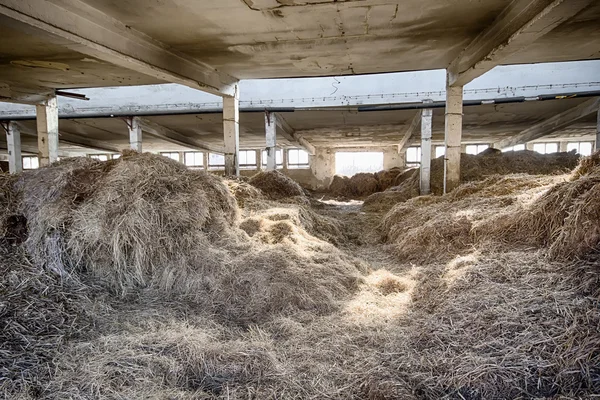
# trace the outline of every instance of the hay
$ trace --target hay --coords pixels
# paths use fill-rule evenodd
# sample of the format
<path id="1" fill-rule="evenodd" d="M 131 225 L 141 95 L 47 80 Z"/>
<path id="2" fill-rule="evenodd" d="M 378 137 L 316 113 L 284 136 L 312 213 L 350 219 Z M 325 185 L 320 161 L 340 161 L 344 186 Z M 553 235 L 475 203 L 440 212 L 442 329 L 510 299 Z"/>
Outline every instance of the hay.
<path id="1" fill-rule="evenodd" d="M 577 166 L 579 156 L 571 152 L 567 153 L 541 154 L 532 151 L 524 150 L 525 151 L 508 152 L 488 151 L 477 155 L 461 154 L 461 183 L 480 181 L 494 175 L 520 174 L 541 175 L 552 175 L 565 173 L 570 171 Z M 399 184 L 387 190 L 394 193 L 376 194 L 365 200 L 365 206 L 372 211 L 386 211 L 393 205 L 419 195 L 420 179 L 420 173 L 418 169 L 407 171 L 397 178 Z M 435 195 L 441 195 L 443 190 L 444 158 L 440 157 L 431 161 L 431 193 Z"/>
<path id="2" fill-rule="evenodd" d="M 278 171 L 274 170 L 275 171 L 262 171 L 250 178 L 249 184 L 261 190 L 265 195 L 271 199 L 276 200 L 284 198 L 299 196 L 304 196 L 305 194 L 301 186 L 290 178 Z"/>
<path id="3" fill-rule="evenodd" d="M 403 170 L 399 168 L 391 168 L 393 169 L 381 171 L 376 173 L 360 173 L 356 174 L 351 177 L 339 176 L 334 176 L 332 182 L 327 191 L 334 196 L 354 199 L 363 198 L 377 192 L 381 192 L 394 185 L 402 174 Z"/>

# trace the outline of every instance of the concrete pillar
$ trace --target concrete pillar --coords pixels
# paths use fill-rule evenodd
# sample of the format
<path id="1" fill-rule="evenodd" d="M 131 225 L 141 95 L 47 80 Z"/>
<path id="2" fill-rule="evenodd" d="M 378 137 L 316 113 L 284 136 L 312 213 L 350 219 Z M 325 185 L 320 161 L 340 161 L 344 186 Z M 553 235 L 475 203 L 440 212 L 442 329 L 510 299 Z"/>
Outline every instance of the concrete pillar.
<path id="1" fill-rule="evenodd" d="M 568 141 L 560 141 L 559 144 L 559 152 L 567 152 Z"/>
<path id="2" fill-rule="evenodd" d="M 460 185 L 460 168 L 461 150 L 463 103 L 463 86 L 454 87 L 447 85 L 446 93 L 445 130 L 445 141 L 446 151 L 444 169 L 444 193 L 448 193 Z"/>
<path id="3" fill-rule="evenodd" d="M 257 169 L 257 171 L 261 171 L 263 167 L 262 162 L 262 150 L 256 150 Z"/>
<path id="4" fill-rule="evenodd" d="M 130 149 L 138 152 L 142 154 L 142 129 L 137 118 L 133 117 L 128 117 L 126 120 L 129 132 Z"/>
<path id="5" fill-rule="evenodd" d="M 528 142 L 524 145 L 526 145 L 526 150 L 528 150 L 533 151 L 534 147 L 534 143 L 532 142 Z"/>
<path id="6" fill-rule="evenodd" d="M 431 141 L 432 133 L 432 123 L 433 109 L 426 109 L 422 111 L 421 132 L 421 156 L 420 179 L 420 195 L 426 195 L 430 193 L 430 181 L 431 169 L 432 147 Z"/>
<path id="7" fill-rule="evenodd" d="M 383 149 L 383 169 L 388 170 L 396 167 L 401 168 L 405 166 L 405 162 L 404 151 L 402 153 L 398 153 L 398 146 L 386 147 L 388 148 Z"/>
<path id="8" fill-rule="evenodd" d="M 204 171 L 208 171 L 209 167 L 209 152 L 206 151 L 202 153 L 203 155 L 203 167 Z"/>
<path id="9" fill-rule="evenodd" d="M 596 132 L 595 149 L 597 152 L 600 148 L 600 107 L 597 114 L 597 125 Z"/>
<path id="10" fill-rule="evenodd" d="M 288 153 L 286 148 L 283 148 L 281 149 L 282 153 L 282 167 L 283 171 L 287 171 L 288 167 Z"/>
<path id="11" fill-rule="evenodd" d="M 36 115 L 37 129 L 39 166 L 47 166 L 58 160 L 58 141 L 59 136 L 58 107 L 56 97 L 52 97 L 43 104 L 36 105 Z"/>
<path id="12" fill-rule="evenodd" d="M 223 97 L 223 113 L 225 160 L 225 176 L 239 176 L 239 89 L 236 84 L 235 95 L 232 97 Z"/>
<path id="13" fill-rule="evenodd" d="M 314 184 L 312 186 L 313 189 L 324 189 L 328 188 L 335 174 L 336 167 L 335 164 L 335 152 L 329 148 L 317 147 L 315 150 L 315 155 L 310 157 L 310 168 L 315 180 Z"/>
<path id="14" fill-rule="evenodd" d="M 11 174 L 18 173 L 22 172 L 23 169 L 22 164 L 21 141 L 20 132 L 18 125 L 14 122 L 9 122 L 5 128 L 6 132 L 6 136 L 9 161 L 9 171 Z"/>
<path id="15" fill-rule="evenodd" d="M 267 112 L 265 114 L 265 130 L 267 158 L 266 169 L 270 171 L 276 169 L 276 117 L 275 113 Z"/>

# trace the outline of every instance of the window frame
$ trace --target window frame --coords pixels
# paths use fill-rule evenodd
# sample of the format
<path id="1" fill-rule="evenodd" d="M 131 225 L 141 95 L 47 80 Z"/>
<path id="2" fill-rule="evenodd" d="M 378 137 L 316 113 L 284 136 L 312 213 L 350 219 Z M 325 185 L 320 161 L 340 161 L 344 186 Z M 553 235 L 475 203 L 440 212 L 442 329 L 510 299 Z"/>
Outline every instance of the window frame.
<path id="1" fill-rule="evenodd" d="M 180 153 L 178 152 L 160 152 L 159 154 L 164 157 L 166 157 L 175 161 L 180 162 Z M 172 155 L 177 155 L 177 159 L 173 158 Z"/>
<path id="2" fill-rule="evenodd" d="M 204 168 L 204 160 L 205 152 L 197 151 L 187 151 L 189 152 L 184 152 L 184 165 L 191 168 L 196 168 L 200 167 Z M 194 159 L 194 163 L 189 165 L 188 160 L 188 156 L 192 155 Z M 196 157 L 200 155 L 200 163 L 196 163 Z"/>
<path id="3" fill-rule="evenodd" d="M 422 159 L 422 153 L 421 146 L 411 146 L 406 149 L 405 154 L 405 165 L 408 167 L 420 167 Z M 412 149 L 416 149 L 416 158 L 413 160 L 409 160 L 409 152 L 410 154 Z"/>
<path id="4" fill-rule="evenodd" d="M 310 168 L 310 155 L 305 149 L 297 148 L 286 149 L 287 153 L 287 167 L 290 169 L 306 169 Z M 291 159 L 290 152 L 297 152 L 297 158 L 298 162 L 294 163 L 290 161 Z M 306 155 L 306 162 L 300 162 L 301 157 L 300 156 L 301 152 Z"/>
<path id="5" fill-rule="evenodd" d="M 281 169 L 284 167 L 283 162 L 283 149 L 281 148 L 276 148 L 276 169 Z M 266 169 L 267 165 L 267 151 L 268 150 L 264 149 L 261 152 L 261 161 L 262 169 Z"/>
<path id="6" fill-rule="evenodd" d="M 208 155 L 208 159 L 207 166 L 208 170 L 224 170 L 225 168 L 225 156 L 224 154 L 209 152 Z M 221 163 L 217 164 L 212 164 L 211 161 L 211 155 L 215 156 L 219 156 L 222 160 L 222 165 Z"/>
<path id="7" fill-rule="evenodd" d="M 552 154 L 560 151 L 560 146 L 559 142 L 539 142 L 533 144 L 533 151 L 534 151 L 540 154 Z M 547 147 L 548 149 L 548 145 L 555 145 L 556 147 L 556 151 L 550 152 L 548 152 Z M 537 146 L 542 146 L 543 144 L 544 148 L 544 152 L 540 152 L 534 148 Z"/>
<path id="8" fill-rule="evenodd" d="M 33 170 L 38 169 L 40 168 L 39 161 L 39 157 L 37 156 L 22 156 L 22 165 L 24 170 Z M 29 160 L 29 165 L 31 165 L 31 161 L 35 160 L 36 167 L 25 167 L 26 163 L 25 161 L 26 159 Z"/>
<path id="9" fill-rule="evenodd" d="M 256 170 L 258 167 L 256 150 L 239 150 L 238 154 L 239 156 L 239 167 L 240 169 L 251 170 Z M 254 159 L 254 163 L 249 163 L 247 162 L 243 163 L 241 162 L 242 158 L 241 156 L 243 152 L 244 153 L 247 161 L 247 155 L 249 154 L 253 154 Z"/>

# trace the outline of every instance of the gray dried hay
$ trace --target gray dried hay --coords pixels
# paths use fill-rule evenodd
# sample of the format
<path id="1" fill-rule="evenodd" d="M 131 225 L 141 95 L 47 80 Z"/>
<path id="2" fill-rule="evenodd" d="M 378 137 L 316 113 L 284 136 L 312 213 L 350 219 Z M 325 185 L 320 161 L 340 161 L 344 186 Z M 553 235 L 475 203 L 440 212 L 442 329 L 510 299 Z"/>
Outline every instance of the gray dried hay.
<path id="1" fill-rule="evenodd" d="M 576 167 L 580 157 L 572 152 L 565 153 L 543 154 L 526 150 L 513 152 L 499 152 L 493 151 L 477 155 L 461 154 L 461 183 L 464 183 L 483 180 L 492 175 L 518 174 L 523 173 L 533 175 L 551 175 L 569 172 Z M 369 210 L 380 211 L 388 209 L 391 205 L 419 195 L 420 177 L 420 169 L 408 171 L 399 179 L 402 183 L 387 190 L 391 192 L 384 195 L 376 194 L 369 198 L 365 199 L 365 204 Z M 444 158 L 440 157 L 431 161 L 431 193 L 435 195 L 441 195 L 443 190 Z"/>
<path id="2" fill-rule="evenodd" d="M 301 186 L 296 182 L 290 178 L 275 169 L 274 171 L 262 171 L 250 178 L 249 184 L 261 190 L 268 198 L 275 200 L 289 197 L 300 196 L 304 196 L 305 194 Z"/>
<path id="3" fill-rule="evenodd" d="M 90 303 L 86 296 L 86 288 L 74 279 L 62 278 L 38 269 L 29 262 L 23 249 L 13 246 L 4 239 L 0 239 L 0 398 L 13 398 L 15 392 L 28 392 L 33 396 L 41 391 L 53 368 L 52 363 L 66 341 L 79 335 L 81 331 L 87 329 L 91 319 L 89 315 Z"/>

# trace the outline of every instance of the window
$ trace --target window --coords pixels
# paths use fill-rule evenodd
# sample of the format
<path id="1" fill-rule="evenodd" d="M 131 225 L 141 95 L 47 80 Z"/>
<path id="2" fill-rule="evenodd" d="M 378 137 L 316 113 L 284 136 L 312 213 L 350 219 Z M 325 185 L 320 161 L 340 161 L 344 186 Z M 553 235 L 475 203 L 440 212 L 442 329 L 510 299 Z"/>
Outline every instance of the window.
<path id="1" fill-rule="evenodd" d="M 255 150 L 240 150 L 239 153 L 239 164 L 240 168 L 249 169 L 256 169 L 257 165 L 256 152 Z"/>
<path id="2" fill-rule="evenodd" d="M 178 161 L 180 160 L 178 152 L 161 152 L 160 155 L 169 158 L 173 160 Z"/>
<path id="3" fill-rule="evenodd" d="M 411 167 L 417 167 L 420 165 L 421 159 L 421 147 L 409 147 L 406 151 L 406 166 Z"/>
<path id="4" fill-rule="evenodd" d="M 308 153 L 304 150 L 300 149 L 288 149 L 288 168 L 296 169 L 303 168 L 309 168 L 309 157 Z"/>
<path id="5" fill-rule="evenodd" d="M 367 172 L 373 173 L 383 170 L 383 152 L 338 152 L 335 154 L 336 170 L 336 175 L 352 176 L 358 173 Z"/>
<path id="6" fill-rule="evenodd" d="M 442 156 L 445 156 L 445 146 L 436 146 L 435 149 L 435 158 L 438 158 Z"/>
<path id="7" fill-rule="evenodd" d="M 101 161 L 108 161 L 110 155 L 106 154 L 91 154 L 93 155 L 89 155 L 89 158 Z"/>
<path id="8" fill-rule="evenodd" d="M 203 167 L 204 165 L 204 153 L 202 152 L 187 152 L 185 153 L 184 154 L 184 162 L 186 166 L 191 167 Z"/>
<path id="9" fill-rule="evenodd" d="M 38 157 L 34 156 L 23 156 L 22 159 L 23 169 L 38 169 L 39 167 L 39 161 Z"/>
<path id="10" fill-rule="evenodd" d="M 521 151 L 526 149 L 524 148 L 526 148 L 524 144 L 519 144 L 521 145 L 517 145 L 509 147 L 502 149 L 502 152 L 517 151 Z"/>
<path id="11" fill-rule="evenodd" d="M 113 161 L 115 159 L 119 159 L 121 156 L 121 154 L 113 154 L 112 157 Z"/>
<path id="12" fill-rule="evenodd" d="M 539 153 L 544 154 L 549 154 L 558 152 L 558 143 L 535 143 L 533 147 L 533 150 Z"/>
<path id="13" fill-rule="evenodd" d="M 466 152 L 467 154 L 476 155 L 484 151 L 489 148 L 489 145 L 485 144 L 483 145 L 467 145 L 466 148 Z"/>
<path id="14" fill-rule="evenodd" d="M 277 149 L 276 152 L 276 167 L 278 168 L 282 168 L 283 166 L 283 154 L 281 149 Z M 262 154 L 262 164 L 263 168 L 266 168 L 267 162 L 267 151 L 263 149 Z"/>
<path id="15" fill-rule="evenodd" d="M 225 159 L 224 155 L 220 154 L 213 153 L 209 153 L 209 157 L 208 164 L 209 169 L 224 169 L 225 165 Z"/>
<path id="16" fill-rule="evenodd" d="M 592 154 L 592 151 L 593 147 L 592 142 L 572 142 L 567 144 L 567 151 L 571 151 L 574 150 L 579 154 L 583 156 L 588 156 Z"/>

